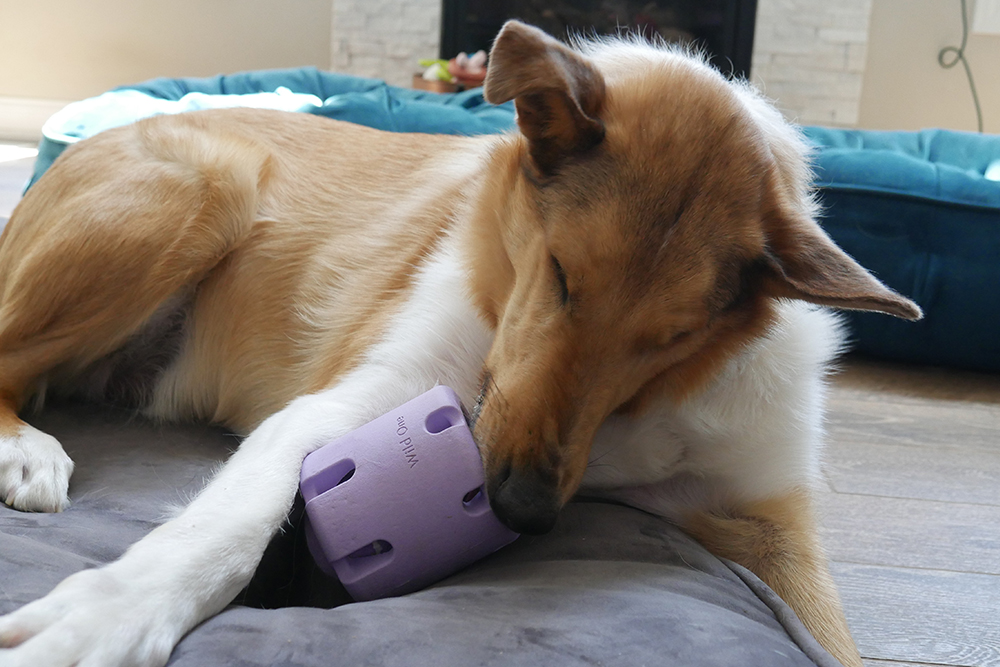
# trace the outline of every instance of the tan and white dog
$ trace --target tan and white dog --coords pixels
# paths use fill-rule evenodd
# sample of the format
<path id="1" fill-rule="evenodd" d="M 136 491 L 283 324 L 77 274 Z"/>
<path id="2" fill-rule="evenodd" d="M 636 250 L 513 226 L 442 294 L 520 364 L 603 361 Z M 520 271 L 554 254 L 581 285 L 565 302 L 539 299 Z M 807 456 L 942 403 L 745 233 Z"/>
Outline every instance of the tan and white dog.
<path id="1" fill-rule="evenodd" d="M 494 103 L 515 99 L 520 132 L 477 138 L 392 134 L 306 115 L 252 110 L 218 110 L 151 119 L 100 134 L 67 150 L 16 209 L 0 243 L 0 498 L 26 512 L 64 509 L 72 464 L 57 441 L 16 416 L 27 399 L 48 389 L 130 401 L 156 418 L 209 420 L 249 434 L 227 464 L 181 514 L 157 528 L 113 564 L 72 575 L 47 595 L 0 620 L 0 663 L 3 667 L 161 665 L 188 629 L 224 608 L 249 579 L 292 504 L 305 454 L 439 383 L 452 385 L 472 410 L 491 502 L 501 520 L 520 532 L 544 532 L 581 487 L 625 499 L 673 519 L 715 553 L 748 566 L 788 602 L 824 646 L 849 667 L 861 665 L 819 546 L 810 508 L 810 486 L 817 474 L 825 367 L 841 343 L 837 323 L 815 304 L 920 317 L 917 306 L 884 287 L 833 244 L 815 223 L 806 147 L 797 132 L 749 86 L 728 82 L 696 58 L 675 50 L 626 41 L 598 41 L 570 49 L 533 28 L 511 22 L 500 32 L 491 55 L 485 96 Z"/>

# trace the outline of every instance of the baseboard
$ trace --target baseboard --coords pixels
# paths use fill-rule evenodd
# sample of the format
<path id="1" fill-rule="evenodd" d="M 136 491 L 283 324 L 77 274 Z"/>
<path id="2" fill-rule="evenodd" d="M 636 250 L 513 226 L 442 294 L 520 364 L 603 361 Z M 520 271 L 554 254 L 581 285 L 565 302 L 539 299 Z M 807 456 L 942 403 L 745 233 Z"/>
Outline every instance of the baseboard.
<path id="1" fill-rule="evenodd" d="M 41 129 L 46 120 L 69 103 L 68 101 L 6 97 L 0 97 L 0 139 L 36 142 L 41 138 Z"/>

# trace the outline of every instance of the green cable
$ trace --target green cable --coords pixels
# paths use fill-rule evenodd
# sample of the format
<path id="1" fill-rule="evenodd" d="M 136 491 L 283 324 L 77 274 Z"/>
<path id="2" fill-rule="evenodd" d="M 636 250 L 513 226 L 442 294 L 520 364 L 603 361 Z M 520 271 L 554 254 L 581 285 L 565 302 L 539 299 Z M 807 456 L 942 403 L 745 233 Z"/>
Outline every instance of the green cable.
<path id="1" fill-rule="evenodd" d="M 966 0 L 961 0 L 962 24 L 963 28 L 961 44 L 959 47 L 945 47 L 938 53 L 938 61 L 941 68 L 950 69 L 961 61 L 966 73 L 976 112 L 978 132 L 983 134 L 983 123 L 982 112 L 971 69 L 965 55 L 965 51 L 969 32 L 966 5 Z M 945 61 L 948 55 L 954 57 L 949 61 Z"/>

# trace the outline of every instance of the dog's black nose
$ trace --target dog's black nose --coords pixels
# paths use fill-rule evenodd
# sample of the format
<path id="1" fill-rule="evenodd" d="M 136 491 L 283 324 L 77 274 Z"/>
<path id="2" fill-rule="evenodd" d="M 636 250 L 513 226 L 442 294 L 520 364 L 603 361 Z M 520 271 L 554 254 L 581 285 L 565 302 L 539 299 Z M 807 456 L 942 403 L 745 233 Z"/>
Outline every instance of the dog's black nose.
<path id="1" fill-rule="evenodd" d="M 554 475 L 534 468 L 507 468 L 501 474 L 490 480 L 487 489 L 492 509 L 501 522 L 515 532 L 533 535 L 543 534 L 550 531 L 554 525 L 561 506 Z"/>

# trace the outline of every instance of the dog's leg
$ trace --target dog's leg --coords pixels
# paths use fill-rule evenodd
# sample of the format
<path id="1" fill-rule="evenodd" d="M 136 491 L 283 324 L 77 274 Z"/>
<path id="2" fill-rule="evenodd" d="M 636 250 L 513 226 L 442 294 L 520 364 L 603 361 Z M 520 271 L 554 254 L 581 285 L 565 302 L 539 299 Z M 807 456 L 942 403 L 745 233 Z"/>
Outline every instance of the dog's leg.
<path id="1" fill-rule="evenodd" d="M 52 512 L 61 511 L 68 503 L 68 484 L 74 465 L 57 440 L 18 419 L 13 401 L 0 401 L 0 499 L 11 507 L 23 510 Z"/>
<path id="2" fill-rule="evenodd" d="M 401 404 L 440 382 L 451 385 L 465 401 L 475 397 L 478 374 L 492 338 L 466 296 L 463 265 L 446 252 L 423 267 L 412 293 L 381 341 L 333 389 L 297 399 L 262 423 L 246 440 L 214 479 L 180 516 L 156 529 L 112 565 L 71 575 L 46 597 L 0 619 L 0 648 L 1 667 L 77 667 L 158 666 L 166 661 L 175 643 L 194 625 L 225 607 L 250 579 L 270 539 L 282 525 L 296 492 L 302 460 L 308 452 Z"/>
<path id="3" fill-rule="evenodd" d="M 161 154 L 158 135 L 140 128 L 124 128 L 75 147 L 32 188 L 15 211 L 0 243 L 0 500 L 20 510 L 59 511 L 68 504 L 67 492 L 72 463 L 56 440 L 22 422 L 16 414 L 38 380 L 57 368 L 70 374 L 120 347 L 171 295 L 202 278 L 247 235 L 253 221 L 261 175 L 266 169 L 267 154 L 244 145 L 237 160 L 229 139 L 190 134 L 190 156 L 177 148 L 172 156 Z"/>
<path id="4" fill-rule="evenodd" d="M 249 581 L 269 540 L 280 529 L 296 492 L 302 459 L 309 451 L 358 426 L 413 393 L 405 379 L 394 377 L 387 383 L 377 381 L 378 370 L 367 369 L 367 379 L 356 374 L 333 390 L 297 399 L 284 410 L 266 420 L 242 444 L 221 471 L 179 517 L 155 529 L 117 561 L 105 567 L 80 572 L 64 580 L 47 596 L 0 619 L 0 648 L 0 662 L 3 667 L 70 667 L 157 666 L 165 663 L 174 645 L 197 623 L 222 610 Z"/>
<path id="5" fill-rule="evenodd" d="M 740 564 L 753 572 L 770 587 L 791 607 L 822 646 L 847 667 L 862 667 L 861 659 L 850 633 L 837 591 L 830 575 L 826 558 L 819 545 L 808 492 L 796 491 L 785 496 L 729 508 L 725 511 L 704 511 L 690 515 L 681 526 L 714 554 Z"/>

